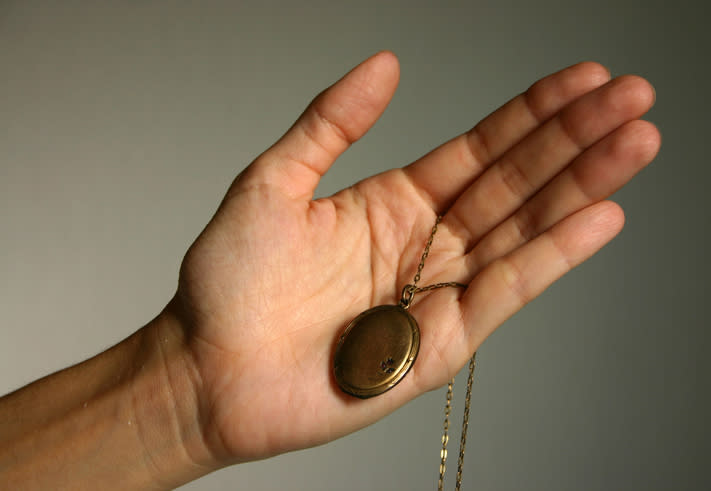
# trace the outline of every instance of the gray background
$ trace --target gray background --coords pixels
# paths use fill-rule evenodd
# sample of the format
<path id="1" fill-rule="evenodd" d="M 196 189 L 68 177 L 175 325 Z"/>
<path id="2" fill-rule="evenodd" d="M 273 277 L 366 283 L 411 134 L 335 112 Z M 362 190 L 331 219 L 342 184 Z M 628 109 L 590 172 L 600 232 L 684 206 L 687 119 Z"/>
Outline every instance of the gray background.
<path id="1" fill-rule="evenodd" d="M 382 120 L 325 177 L 318 193 L 328 194 L 374 172 L 407 163 L 439 143 L 464 130 L 539 77 L 577 61 L 594 58 L 618 73 L 640 73 L 655 83 L 659 101 L 648 117 L 660 127 L 665 142 L 657 161 L 614 198 L 627 210 L 626 231 L 600 254 L 560 282 L 498 330 L 480 349 L 463 489 L 490 490 L 527 489 L 709 489 L 709 368 L 703 357 L 709 350 L 707 289 L 710 212 L 707 184 L 711 176 L 707 158 L 709 49 L 708 18 L 701 1 L 560 1 L 378 2 L 248 2 L 88 1 L 1 1 L 0 10 L 0 392 L 6 392 L 57 369 L 88 357 L 123 338 L 152 318 L 173 294 L 181 256 L 214 210 L 231 179 L 289 126 L 311 97 L 359 61 L 382 48 L 394 50 L 403 64 L 400 90 Z M 308 489 L 435 489 L 444 391 L 430 392 L 370 428 L 325 446 L 223 470 L 188 485 L 183 489 Z M 460 373 L 452 439 L 457 441 L 464 382 Z"/>

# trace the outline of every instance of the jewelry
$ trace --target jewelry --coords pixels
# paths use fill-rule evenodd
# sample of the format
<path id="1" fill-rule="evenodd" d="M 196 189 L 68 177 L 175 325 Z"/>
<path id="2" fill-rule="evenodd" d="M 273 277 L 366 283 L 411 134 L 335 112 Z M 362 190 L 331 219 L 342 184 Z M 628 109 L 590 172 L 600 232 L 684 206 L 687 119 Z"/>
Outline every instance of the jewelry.
<path id="1" fill-rule="evenodd" d="M 470 360 L 466 391 L 460 442 L 455 485 L 455 490 L 460 491 L 462 478 L 463 464 L 468 426 L 469 418 L 471 394 L 474 372 L 476 364 L 476 351 Z M 441 460 L 439 468 L 438 491 L 443 491 L 444 478 L 446 467 L 449 420 L 449 416 L 451 412 L 451 404 L 453 389 L 454 378 L 448 382 L 445 410 L 445 414 L 442 441 Z"/>
<path id="2" fill-rule="evenodd" d="M 403 288 L 399 304 L 376 306 L 359 314 L 345 329 L 338 341 L 334 357 L 333 372 L 339 387 L 348 394 L 364 399 L 379 395 L 394 387 L 404 378 L 414 363 L 419 350 L 420 334 L 417 322 L 408 311 L 416 293 L 447 287 L 467 287 L 459 282 L 448 282 L 416 287 L 442 217 L 438 216 L 422 254 L 413 282 Z M 470 360 L 456 479 L 456 491 L 460 489 L 470 406 L 471 390 L 475 365 L 475 353 Z M 446 466 L 449 421 L 454 379 L 448 382 L 439 471 L 438 491 L 442 491 Z"/>

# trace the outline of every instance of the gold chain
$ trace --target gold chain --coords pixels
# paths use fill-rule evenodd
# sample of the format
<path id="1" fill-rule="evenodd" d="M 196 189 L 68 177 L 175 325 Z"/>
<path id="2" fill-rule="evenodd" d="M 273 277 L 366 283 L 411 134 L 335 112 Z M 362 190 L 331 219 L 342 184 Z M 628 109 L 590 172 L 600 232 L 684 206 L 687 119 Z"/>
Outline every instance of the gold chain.
<path id="1" fill-rule="evenodd" d="M 449 438 L 448 432 L 449 428 L 449 417 L 451 410 L 451 404 L 453 392 L 453 379 L 448 382 L 446 398 L 445 413 L 442 440 L 442 447 L 440 455 L 439 477 L 438 484 L 438 491 L 443 491 L 444 480 L 444 476 L 446 468 L 447 450 L 447 446 Z"/>
<path id="2" fill-rule="evenodd" d="M 433 240 L 438 228 L 438 226 L 442 219 L 439 215 L 436 220 L 424 249 L 415 275 L 411 284 L 407 284 L 403 289 L 402 296 L 400 304 L 403 308 L 408 309 L 415 294 L 422 292 L 433 290 L 446 287 L 466 287 L 467 285 L 457 282 L 445 282 L 428 285 L 424 287 L 417 287 L 426 260 L 429 255 Z"/>
<path id="3" fill-rule="evenodd" d="M 466 287 L 467 285 L 456 282 L 446 282 L 433 284 L 422 287 L 417 287 L 425 261 L 429 254 L 437 228 L 443 217 L 438 216 L 436 220 L 424 249 L 422 256 L 412 283 L 407 285 L 403 288 L 402 297 L 400 303 L 403 308 L 408 309 L 416 293 L 424 292 L 446 287 Z M 460 442 L 455 487 L 455 491 L 460 491 L 461 486 L 463 465 L 469 419 L 473 378 L 476 364 L 476 351 L 470 359 L 466 391 Z M 447 454 L 447 446 L 449 439 L 449 418 L 451 413 L 454 377 L 448 383 L 447 388 L 442 440 L 442 446 L 440 454 L 440 460 L 438 486 L 438 491 L 443 491 Z"/>
<path id="4" fill-rule="evenodd" d="M 474 372 L 476 364 L 476 352 L 475 352 L 469 362 L 469 370 L 467 382 L 467 386 L 465 396 L 465 402 L 461 432 L 461 434 L 456 479 L 455 484 L 455 490 L 460 491 L 461 486 L 463 465 L 467 433 L 468 429 L 472 387 Z M 439 478 L 443 480 L 444 476 L 442 472 Z"/>

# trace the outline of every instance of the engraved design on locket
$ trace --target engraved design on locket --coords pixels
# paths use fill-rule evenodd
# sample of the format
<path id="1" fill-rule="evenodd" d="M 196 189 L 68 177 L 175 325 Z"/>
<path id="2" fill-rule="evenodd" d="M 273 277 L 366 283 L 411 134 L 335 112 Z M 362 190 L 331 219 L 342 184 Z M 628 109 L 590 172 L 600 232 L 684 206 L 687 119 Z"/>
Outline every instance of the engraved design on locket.
<path id="1" fill-rule="evenodd" d="M 381 394 L 393 387 L 407 374 L 418 354 L 420 342 L 420 333 L 416 320 L 400 305 L 382 305 L 370 309 L 357 316 L 348 326 L 339 339 L 334 358 L 334 375 L 339 386 L 344 392 L 360 398 L 368 398 Z"/>

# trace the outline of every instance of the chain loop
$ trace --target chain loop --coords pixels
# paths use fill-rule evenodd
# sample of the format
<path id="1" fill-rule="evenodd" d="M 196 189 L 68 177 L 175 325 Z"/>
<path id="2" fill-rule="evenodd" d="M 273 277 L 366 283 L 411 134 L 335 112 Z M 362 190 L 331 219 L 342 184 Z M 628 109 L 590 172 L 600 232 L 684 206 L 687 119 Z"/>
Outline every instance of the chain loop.
<path id="1" fill-rule="evenodd" d="M 416 294 L 418 289 L 412 284 L 407 284 L 403 289 L 400 302 L 400 306 L 405 310 L 409 309 L 415 294 Z"/>
<path id="2" fill-rule="evenodd" d="M 439 225 L 443 217 L 438 215 L 427 242 L 425 246 L 412 283 L 406 285 L 403 289 L 400 304 L 403 308 L 408 309 L 411 304 L 415 294 L 436 289 L 448 287 L 461 287 L 466 288 L 467 285 L 457 282 L 452 281 L 448 282 L 444 282 L 428 285 L 424 287 L 417 287 L 417 284 L 421 278 L 421 274 L 426 260 L 429 255 L 432 244 Z"/>

